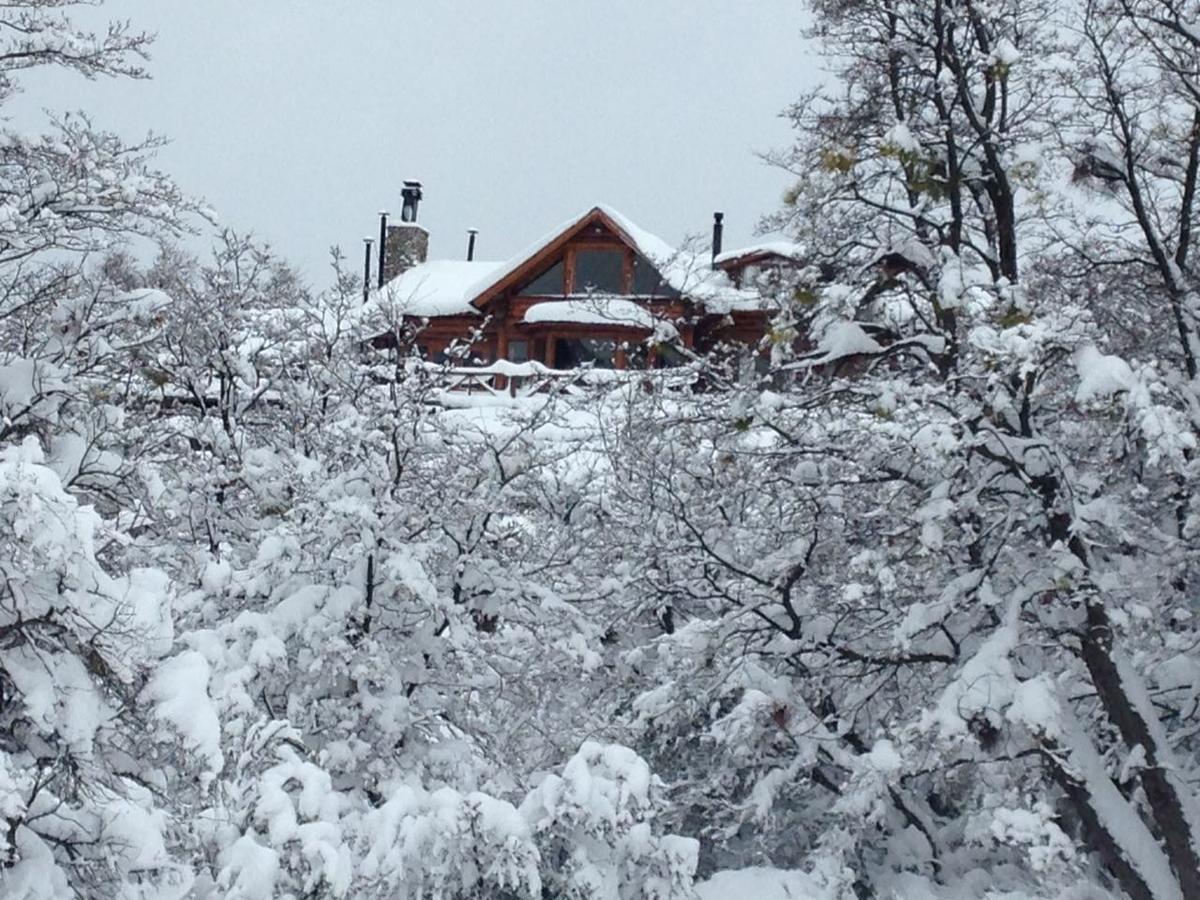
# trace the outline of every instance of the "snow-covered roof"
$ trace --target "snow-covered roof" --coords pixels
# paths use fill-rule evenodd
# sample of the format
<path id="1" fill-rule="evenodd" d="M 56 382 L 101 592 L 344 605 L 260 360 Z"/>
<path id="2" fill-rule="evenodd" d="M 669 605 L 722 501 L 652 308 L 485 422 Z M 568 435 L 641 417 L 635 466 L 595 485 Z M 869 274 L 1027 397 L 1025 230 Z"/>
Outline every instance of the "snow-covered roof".
<path id="1" fill-rule="evenodd" d="M 469 302 L 474 295 L 470 292 L 471 286 L 505 263 L 492 261 L 435 260 L 419 264 L 405 271 L 372 294 L 370 304 L 386 308 L 393 313 L 417 317 L 431 317 L 479 313 Z"/>
<path id="2" fill-rule="evenodd" d="M 702 303 L 708 311 L 722 313 L 737 309 L 759 308 L 762 300 L 756 292 L 736 288 L 726 273 L 714 269 L 709 256 L 674 248 L 657 236 L 642 229 L 617 211 L 601 205 L 601 210 L 612 219 L 617 226 L 629 236 L 638 252 L 650 260 L 668 285 L 681 294 Z"/>
<path id="3" fill-rule="evenodd" d="M 527 261 L 576 228 L 596 212 L 602 213 L 627 238 L 634 250 L 653 264 L 667 285 L 683 295 L 703 303 L 715 312 L 725 312 L 737 308 L 757 308 L 749 304 L 759 301 L 756 293 L 736 289 L 726 274 L 713 269 L 707 256 L 677 249 L 656 235 L 643 229 L 617 210 L 605 204 L 596 204 L 590 208 L 566 221 L 515 255 L 506 263 L 486 275 L 469 290 L 474 299 L 481 297 L 521 268 Z"/>
<path id="4" fill-rule="evenodd" d="M 540 302 L 528 308 L 524 316 L 524 321 L 529 324 L 545 323 L 549 322 L 587 324 L 653 329 L 655 318 L 646 307 L 631 300 L 620 297 L 598 295 Z"/>
<path id="5" fill-rule="evenodd" d="M 528 260 L 539 253 L 565 233 L 577 227 L 597 209 L 612 217 L 607 206 L 597 205 L 566 221 L 523 249 L 494 271 L 489 273 L 473 285 L 470 290 L 473 299 L 478 297 L 514 273 Z"/>
<path id="6" fill-rule="evenodd" d="M 725 263 L 752 256 L 767 255 L 774 255 L 797 261 L 802 261 L 806 254 L 806 248 L 801 244 L 784 240 L 777 240 L 764 242 L 746 247 L 720 253 L 713 261 L 715 265 L 720 266 Z"/>
<path id="7" fill-rule="evenodd" d="M 409 269 L 372 294 L 367 309 L 386 309 L 389 313 L 417 317 L 432 317 L 480 313 L 474 303 L 551 245 L 570 233 L 598 211 L 625 237 L 636 252 L 651 262 L 668 286 L 714 313 L 762 308 L 763 300 L 756 292 L 736 288 L 724 272 L 713 269 L 707 255 L 678 250 L 657 236 L 641 228 L 611 206 L 597 204 L 559 226 L 504 262 L 488 262 L 453 260 L 428 261 Z"/>

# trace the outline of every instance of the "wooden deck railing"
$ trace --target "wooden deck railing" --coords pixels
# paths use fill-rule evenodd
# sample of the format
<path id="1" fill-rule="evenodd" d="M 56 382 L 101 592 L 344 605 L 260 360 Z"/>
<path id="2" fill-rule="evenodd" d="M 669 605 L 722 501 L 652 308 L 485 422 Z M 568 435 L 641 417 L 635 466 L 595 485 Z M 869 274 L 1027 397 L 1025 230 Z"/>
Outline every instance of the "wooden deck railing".
<path id="1" fill-rule="evenodd" d="M 519 363 L 501 360 L 482 366 L 446 366 L 413 359 L 408 366 L 438 383 L 444 395 L 475 394 L 496 397 L 519 398 L 554 392 L 582 392 L 589 387 L 607 384 L 613 385 L 639 381 L 654 385 L 657 389 L 678 390 L 690 387 L 695 376 L 685 370 L 624 370 L 589 368 L 554 369 L 535 361 Z"/>

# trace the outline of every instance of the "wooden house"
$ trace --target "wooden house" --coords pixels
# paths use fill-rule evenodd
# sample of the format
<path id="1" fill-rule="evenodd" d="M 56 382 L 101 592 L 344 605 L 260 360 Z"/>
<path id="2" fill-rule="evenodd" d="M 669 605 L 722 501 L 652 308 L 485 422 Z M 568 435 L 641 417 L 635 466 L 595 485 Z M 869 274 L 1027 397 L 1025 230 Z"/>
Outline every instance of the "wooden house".
<path id="1" fill-rule="evenodd" d="M 421 185 L 406 181 L 401 223 L 381 227 L 380 286 L 368 297 L 368 308 L 383 313 L 394 328 L 375 342 L 415 350 L 427 360 L 442 362 L 452 345 L 470 344 L 469 361 L 474 364 L 535 361 L 558 371 L 588 365 L 598 368 L 645 368 L 671 365 L 681 347 L 703 352 L 726 342 L 757 346 L 774 311 L 771 303 L 745 279 L 747 266 L 762 266 L 763 255 L 691 253 L 675 248 L 639 227 L 612 208 L 599 204 L 572 218 L 507 261 L 427 260 L 428 233 L 415 221 Z M 720 250 L 721 216 L 716 214 L 713 248 Z"/>

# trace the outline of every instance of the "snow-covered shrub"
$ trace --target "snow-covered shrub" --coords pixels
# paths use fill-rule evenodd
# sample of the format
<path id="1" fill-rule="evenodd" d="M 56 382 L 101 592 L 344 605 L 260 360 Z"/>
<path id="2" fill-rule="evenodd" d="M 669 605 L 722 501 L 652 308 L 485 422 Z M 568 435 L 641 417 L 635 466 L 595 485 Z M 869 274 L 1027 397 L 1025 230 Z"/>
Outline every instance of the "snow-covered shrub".
<path id="1" fill-rule="evenodd" d="M 538 851 L 529 826 L 512 805 L 481 792 L 461 793 L 446 786 L 430 792 L 417 787 L 401 786 L 382 806 L 364 817 L 362 828 L 366 851 L 362 866 L 364 889 L 374 896 L 403 898 L 407 900 L 482 900 L 486 898 L 536 900 L 543 896 Z"/>
<path id="2" fill-rule="evenodd" d="M 626 746 L 586 742 L 565 766 L 561 775 L 548 774 L 524 801 L 519 809 L 534 831 L 543 859 L 543 878 L 550 896 L 588 900 L 680 900 L 693 897 L 691 885 L 697 863 L 698 842 L 692 838 L 657 833 L 652 823 L 660 808 L 659 785 L 645 761 Z"/>

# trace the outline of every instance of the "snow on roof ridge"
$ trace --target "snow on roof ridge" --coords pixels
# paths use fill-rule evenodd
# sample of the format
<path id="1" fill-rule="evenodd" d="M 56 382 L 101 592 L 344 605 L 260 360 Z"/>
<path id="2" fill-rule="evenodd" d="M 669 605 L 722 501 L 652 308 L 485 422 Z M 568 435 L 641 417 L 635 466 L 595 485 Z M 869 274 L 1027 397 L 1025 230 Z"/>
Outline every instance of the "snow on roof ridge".
<path id="1" fill-rule="evenodd" d="M 567 220 L 509 259 L 499 270 L 490 273 L 468 290 L 472 302 L 495 285 L 509 276 L 528 260 L 597 211 L 609 218 L 630 241 L 636 250 L 660 268 L 665 279 L 677 290 L 684 291 L 683 285 L 675 283 L 665 270 L 682 252 L 658 236 L 642 228 L 614 207 L 604 203 L 595 203 L 584 211 Z"/>
<path id="2" fill-rule="evenodd" d="M 666 265 L 681 252 L 677 249 L 658 236 L 640 227 L 618 210 L 605 204 L 597 204 L 595 208 L 606 214 L 630 239 L 641 254 L 659 265 Z"/>
<path id="3" fill-rule="evenodd" d="M 667 284 L 680 293 L 716 306 L 715 311 L 727 311 L 732 308 L 753 305 L 753 298 L 732 285 L 725 273 L 713 270 L 708 259 L 676 248 L 657 235 L 642 228 L 614 207 L 604 203 L 596 203 L 584 211 L 572 217 L 512 257 L 503 265 L 472 286 L 467 292 L 469 301 L 473 303 L 481 295 L 509 276 L 528 260 L 597 211 L 606 216 L 628 239 L 636 251 L 653 263 Z"/>
<path id="4" fill-rule="evenodd" d="M 801 259 L 806 253 L 806 245 L 784 239 L 766 241 L 740 248 L 723 252 L 715 257 L 714 264 L 719 264 L 757 253 L 771 253 L 797 260 Z"/>
<path id="5" fill-rule="evenodd" d="M 505 261 L 497 271 L 490 273 L 468 289 L 468 300 L 473 303 L 480 295 L 510 275 L 530 258 L 538 253 L 568 230 L 576 226 L 597 209 L 605 211 L 603 207 L 596 205 L 568 220 Z"/>

